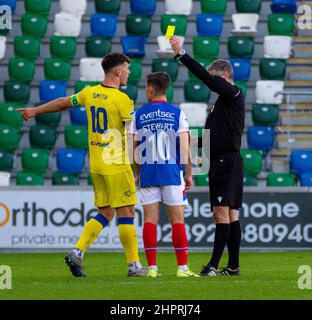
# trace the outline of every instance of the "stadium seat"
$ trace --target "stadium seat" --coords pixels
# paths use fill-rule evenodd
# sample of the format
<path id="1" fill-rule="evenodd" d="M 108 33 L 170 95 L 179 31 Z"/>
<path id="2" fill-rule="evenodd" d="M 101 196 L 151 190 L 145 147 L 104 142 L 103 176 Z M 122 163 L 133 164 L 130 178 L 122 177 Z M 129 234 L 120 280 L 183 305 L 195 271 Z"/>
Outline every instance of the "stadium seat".
<path id="1" fill-rule="evenodd" d="M 290 158 L 290 162 L 291 172 L 299 176 L 300 176 L 305 173 L 312 173 L 312 151 L 310 150 L 292 150 Z"/>
<path id="2" fill-rule="evenodd" d="M 268 127 L 260 127 L 256 126 L 252 127 L 250 125 L 247 130 L 247 138 L 248 148 L 251 149 L 255 149 L 260 150 L 265 154 L 272 149 L 274 145 L 275 135 L 274 128 Z"/>
<path id="3" fill-rule="evenodd" d="M 128 95 L 131 100 L 136 101 L 138 96 L 138 88 L 136 84 L 129 83 L 125 86 L 121 86 L 120 88 L 120 92 L 121 91 Z"/>
<path id="4" fill-rule="evenodd" d="M 254 39 L 251 37 L 234 36 L 230 36 L 228 39 L 228 44 L 227 44 L 229 55 L 230 57 L 237 58 L 252 58 L 254 51 L 255 44 L 254 43 Z"/>
<path id="5" fill-rule="evenodd" d="M 208 103 L 208 102 L 210 98 L 211 92 L 208 87 L 198 80 L 189 80 L 184 83 L 184 95 L 185 101 L 192 102 L 201 102 Z"/>
<path id="6" fill-rule="evenodd" d="M 62 114 L 61 112 L 57 112 L 53 113 L 45 113 L 40 115 L 35 118 L 38 125 L 44 125 L 53 127 L 57 127 L 59 124 L 61 120 Z"/>
<path id="7" fill-rule="evenodd" d="M 1 150 L 0 148 L 0 170 L 1 172 L 5 171 L 9 172 L 12 170 L 13 166 L 14 159 L 13 154 L 5 150 Z"/>
<path id="8" fill-rule="evenodd" d="M 64 173 L 54 172 L 52 178 L 52 185 L 60 186 L 61 185 L 79 185 L 79 179 L 77 175 L 76 174 Z"/>
<path id="9" fill-rule="evenodd" d="M 296 185 L 296 176 L 290 173 L 270 173 L 267 175 L 266 184 L 269 187 L 291 187 Z"/>
<path id="10" fill-rule="evenodd" d="M 133 58 L 132 60 L 131 58 L 130 67 L 129 65 L 130 74 L 128 80 L 130 82 L 136 84 L 140 81 L 142 74 L 142 60 Z"/>
<path id="11" fill-rule="evenodd" d="M 87 126 L 83 126 L 73 125 L 75 126 L 68 125 L 70 126 L 65 126 L 65 143 L 67 148 L 70 149 L 88 149 L 88 130 Z"/>
<path id="12" fill-rule="evenodd" d="M 201 12 L 205 13 L 220 14 L 225 14 L 227 7 L 227 0 L 200 0 L 201 6 Z"/>
<path id="13" fill-rule="evenodd" d="M 204 67 L 207 68 L 214 60 L 213 58 L 207 59 L 198 58 L 197 61 L 199 63 Z M 190 71 L 188 71 L 188 75 L 190 80 L 197 80 L 198 78 L 194 76 L 192 72 Z"/>
<path id="14" fill-rule="evenodd" d="M 230 31 L 235 35 L 246 36 L 255 36 L 257 33 L 257 24 L 259 19 L 259 15 L 257 14 L 237 13 L 239 14 L 232 14 L 232 20 L 234 25 L 234 29 Z"/>
<path id="15" fill-rule="evenodd" d="M 168 102 L 172 102 L 174 97 L 174 87 L 173 82 L 171 82 L 168 88 L 166 97 Z"/>
<path id="16" fill-rule="evenodd" d="M 271 5 L 271 9 L 273 13 L 287 13 L 296 14 L 297 10 L 296 0 L 273 0 Z"/>
<path id="17" fill-rule="evenodd" d="M 70 79 L 71 69 L 71 64 L 68 62 L 62 59 L 58 58 L 48 58 L 44 60 L 44 70 L 45 78 L 49 80 L 63 81 L 67 81 Z"/>
<path id="18" fill-rule="evenodd" d="M 180 108 L 185 114 L 188 120 L 190 127 L 195 128 L 203 128 L 205 125 L 206 120 L 207 116 L 207 104 L 203 103 L 182 103 L 181 105 L 180 103 Z"/>
<path id="19" fill-rule="evenodd" d="M 243 181 L 244 187 L 254 187 L 258 185 L 258 182 L 256 177 L 252 176 L 244 176 L 244 180 Z"/>
<path id="20" fill-rule="evenodd" d="M 303 187 L 312 187 L 312 173 L 305 173 L 301 175 L 300 180 L 300 185 Z"/>
<path id="21" fill-rule="evenodd" d="M 245 81 L 235 81 L 235 85 L 241 90 L 244 96 L 245 98 L 247 94 L 247 82 Z"/>
<path id="22" fill-rule="evenodd" d="M 201 36 L 207 36 L 220 37 L 222 32 L 223 26 L 223 15 L 219 14 L 213 14 L 204 13 L 197 15 L 196 26 L 198 35 Z"/>
<path id="23" fill-rule="evenodd" d="M 77 46 L 75 37 L 51 36 L 50 41 L 50 49 L 51 57 L 54 58 L 59 58 L 68 60 L 72 60 L 74 57 L 76 53 L 76 48 Z"/>
<path id="24" fill-rule="evenodd" d="M 97 36 L 114 37 L 117 27 L 117 19 L 116 15 L 111 14 L 95 13 L 91 15 L 91 22 L 90 20 L 91 27 L 91 33 L 93 36 Z"/>
<path id="25" fill-rule="evenodd" d="M 147 14 L 152 15 L 155 13 L 156 9 L 157 1 L 155 0 L 130 0 L 130 5 L 131 13 L 138 14 Z"/>
<path id="26" fill-rule="evenodd" d="M 30 86 L 24 83 L 23 83 L 16 81 L 8 80 L 10 81 L 5 81 L 3 91 L 4 89 L 4 97 L 5 101 L 28 103 L 30 96 Z"/>
<path id="27" fill-rule="evenodd" d="M 268 16 L 268 30 L 270 35 L 271 35 L 292 36 L 294 31 L 295 23 L 293 14 L 274 13 L 269 15 Z"/>
<path id="28" fill-rule="evenodd" d="M 46 149 L 28 148 L 23 150 L 21 155 L 21 159 L 23 171 L 33 172 L 44 173 L 46 172 L 49 166 L 49 158 L 50 152 Z"/>
<path id="29" fill-rule="evenodd" d="M 56 155 L 56 160 L 58 171 L 58 172 L 69 173 L 79 173 L 83 170 L 84 166 L 84 162 L 85 150 L 79 149 L 59 149 Z"/>
<path id="30" fill-rule="evenodd" d="M 176 0 L 165 0 L 165 6 L 167 15 L 168 14 L 177 14 L 190 15 L 192 11 L 192 7 L 193 3 L 192 0 L 182 0 L 184 1 Z"/>
<path id="31" fill-rule="evenodd" d="M 29 172 L 18 172 L 16 176 L 16 185 L 21 186 L 40 186 L 44 185 L 44 178 L 43 174 L 39 173 Z"/>
<path id="32" fill-rule="evenodd" d="M 25 36 L 21 35 L 14 38 L 14 52 L 16 57 L 19 58 L 25 58 L 33 60 L 37 59 L 40 54 L 40 41 L 37 39 L 31 36 Z"/>
<path id="33" fill-rule="evenodd" d="M 128 56 L 131 57 L 136 58 L 134 57 L 140 58 L 145 56 L 145 48 L 146 38 L 141 36 L 123 36 L 125 37 L 121 37 L 121 42 L 123 50 L 123 53 Z"/>
<path id="34" fill-rule="evenodd" d="M 259 14 L 261 10 L 262 0 L 235 0 L 236 11 L 239 13 L 255 13 Z"/>
<path id="35" fill-rule="evenodd" d="M 61 12 L 66 12 L 64 13 L 72 14 L 79 17 L 85 14 L 87 7 L 87 0 L 74 0 L 76 1 L 68 0 L 60 0 L 59 2 L 60 4 L 60 8 Z M 107 2 L 108 1 L 105 1 L 105 5 Z"/>
<path id="36" fill-rule="evenodd" d="M 16 6 L 16 0 L 0 0 L 0 6 L 6 6 L 10 7 L 12 14 L 16 13 L 15 12 Z"/>
<path id="37" fill-rule="evenodd" d="M 45 103 L 61 97 L 66 97 L 66 82 L 59 81 L 55 81 L 43 80 L 42 82 L 41 80 L 39 87 L 39 91 L 40 101 Z"/>
<path id="38" fill-rule="evenodd" d="M 48 19 L 40 15 L 37 15 L 29 13 L 25 13 L 21 18 L 21 27 L 23 35 L 27 35 L 32 36 L 39 38 L 42 38 L 46 34 L 48 26 Z"/>
<path id="39" fill-rule="evenodd" d="M 178 75 L 178 68 L 179 70 L 178 62 L 174 60 L 170 59 L 161 59 L 157 58 L 152 60 L 152 72 L 167 72 L 169 75 L 171 79 L 171 81 L 175 81 Z"/>
<path id="40" fill-rule="evenodd" d="M 3 124 L 11 126 L 19 129 L 23 125 L 23 121 L 20 112 L 16 112 L 15 110 L 24 106 L 22 105 L 8 102 L 6 103 L 0 103 L 0 123 Z"/>
<path id="41" fill-rule="evenodd" d="M 95 6 L 96 12 L 102 13 L 117 14 L 119 13 L 121 4 L 121 0 L 105 0 L 107 1 L 99 0 L 95 0 Z"/>
<path id="42" fill-rule="evenodd" d="M 196 175 L 195 178 L 195 186 L 201 187 L 204 186 L 209 186 L 209 179 L 208 174 L 204 174 L 206 175 Z"/>
<path id="43" fill-rule="evenodd" d="M 251 69 L 251 60 L 247 59 L 235 58 L 231 58 L 230 61 L 231 64 L 233 69 L 234 75 L 234 81 L 248 81 L 250 77 Z"/>
<path id="44" fill-rule="evenodd" d="M 199 37 L 194 37 L 193 42 L 193 52 L 195 56 L 195 58 L 216 59 L 217 59 L 220 49 L 220 39 L 216 37 L 198 36 Z"/>
<path id="45" fill-rule="evenodd" d="M 84 106 L 77 106 L 79 107 L 71 108 L 70 111 L 70 120 L 72 125 L 82 125 L 86 126 L 88 124 L 86 110 Z"/>
<path id="46" fill-rule="evenodd" d="M 251 176 L 255 177 L 256 176 L 261 172 L 262 168 L 262 163 L 263 157 L 261 151 L 257 150 L 253 150 L 241 149 L 240 152 L 243 159 L 244 165 L 244 172 L 246 176 Z"/>
<path id="47" fill-rule="evenodd" d="M 81 18 L 67 13 L 61 12 L 62 13 L 57 13 L 54 18 L 54 23 L 55 35 L 58 36 L 78 37 L 80 35 L 81 27 Z"/>
<path id="48" fill-rule="evenodd" d="M 175 54 L 171 47 L 169 40 L 164 37 L 166 36 L 158 36 L 157 39 L 158 47 L 159 47 L 155 54 L 157 54 L 159 58 L 165 58 L 170 59 L 174 57 L 175 55 Z M 181 43 L 182 48 L 184 43 L 185 38 L 183 37 L 178 37 Z"/>
<path id="49" fill-rule="evenodd" d="M 56 129 L 50 126 L 39 125 L 35 125 L 30 127 L 29 136 L 30 144 L 32 148 L 52 149 L 55 145 L 55 144 L 57 137 Z"/>
<path id="50" fill-rule="evenodd" d="M 0 187 L 6 187 L 10 185 L 11 174 L 8 172 L 0 172 Z"/>
<path id="51" fill-rule="evenodd" d="M 92 57 L 102 58 L 111 51 L 111 40 L 108 39 L 104 37 L 92 36 L 88 36 L 87 38 L 86 36 L 85 48 L 87 56 Z"/>
<path id="52" fill-rule="evenodd" d="M 6 49 L 6 38 L 5 36 L 1 36 L 0 34 L 0 60 L 4 58 L 5 57 Z"/>
<path id="53" fill-rule="evenodd" d="M 75 89 L 75 93 L 77 93 L 84 89 L 84 88 L 98 85 L 100 82 L 87 81 L 83 81 L 79 80 L 80 81 L 76 81 L 74 91 Z"/>
<path id="54" fill-rule="evenodd" d="M 80 75 L 80 80 L 83 81 L 103 81 L 104 79 L 104 72 L 101 65 L 102 59 L 98 58 L 81 58 L 80 61 L 79 69 Z"/>
<path id="55" fill-rule="evenodd" d="M 260 61 L 259 69 L 261 78 L 263 80 L 285 80 L 287 62 L 283 59 L 275 59 L 261 58 Z"/>
<path id="56" fill-rule="evenodd" d="M 37 14 L 45 16 L 48 16 L 51 8 L 51 0 L 25 0 L 24 3 L 25 7 L 25 11 L 33 14 Z"/>
<path id="57" fill-rule="evenodd" d="M 264 39 L 264 57 L 267 58 L 287 59 L 289 58 L 291 54 L 292 44 L 292 38 L 287 36 L 265 36 Z"/>
<path id="58" fill-rule="evenodd" d="M 146 15 L 137 15 L 131 14 L 126 16 L 126 31 L 128 35 L 132 35 L 137 36 L 135 35 L 142 36 L 149 36 L 150 33 L 152 28 L 152 21 L 150 17 Z"/>
<path id="59" fill-rule="evenodd" d="M 256 102 L 258 103 L 271 104 L 281 104 L 283 100 L 283 95 L 280 93 L 283 92 L 284 86 L 284 82 L 282 81 L 260 80 L 256 82 Z"/>
<path id="60" fill-rule="evenodd" d="M 11 58 L 9 61 L 8 67 L 8 71 L 10 80 L 22 82 L 24 82 L 28 84 L 31 83 L 34 77 L 35 73 L 35 66 L 34 62 L 28 59 L 20 58 Z"/>
<path id="61" fill-rule="evenodd" d="M 162 14 L 164 15 L 161 15 L 161 31 L 163 35 L 165 35 L 167 30 L 168 25 L 170 25 L 175 26 L 175 30 L 174 34 L 177 35 L 181 36 L 185 36 L 187 28 L 187 16 L 183 15 L 166 14 Z"/>
<path id="62" fill-rule="evenodd" d="M 252 107 L 252 120 L 255 126 L 269 126 L 273 127 L 276 126 L 279 118 L 279 105 L 273 104 L 253 104 Z"/>

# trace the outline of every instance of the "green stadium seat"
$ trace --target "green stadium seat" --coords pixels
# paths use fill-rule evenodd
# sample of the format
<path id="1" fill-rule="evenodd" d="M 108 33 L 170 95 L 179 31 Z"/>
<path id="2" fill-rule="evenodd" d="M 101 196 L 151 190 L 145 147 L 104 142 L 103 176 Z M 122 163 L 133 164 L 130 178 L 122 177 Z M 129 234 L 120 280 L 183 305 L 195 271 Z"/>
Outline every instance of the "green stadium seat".
<path id="1" fill-rule="evenodd" d="M 189 80 L 184 83 L 184 96 L 186 101 L 191 102 L 201 102 L 208 103 L 208 102 L 210 98 L 211 92 L 208 87 L 198 80 Z"/>
<path id="2" fill-rule="evenodd" d="M 44 68 L 45 78 L 49 80 L 66 81 L 68 81 L 70 77 L 71 71 L 71 64 L 62 59 L 56 58 L 46 58 L 44 62 Z"/>
<path id="3" fill-rule="evenodd" d="M 17 102 L 24 103 L 28 103 L 30 96 L 30 86 L 24 83 L 18 82 L 19 81 L 8 80 L 10 81 L 5 81 L 3 91 L 4 89 L 4 97 L 5 101 Z"/>
<path id="4" fill-rule="evenodd" d="M 85 48 L 87 56 L 92 57 L 97 57 L 101 58 L 103 57 L 110 52 L 111 52 L 111 40 L 107 38 L 98 36 L 87 36 L 85 44 Z"/>
<path id="5" fill-rule="evenodd" d="M 74 87 L 75 93 L 77 93 L 84 89 L 84 88 L 98 85 L 101 82 L 97 82 L 83 81 L 80 80 L 75 83 L 75 89 Z"/>
<path id="6" fill-rule="evenodd" d="M 197 58 L 199 59 L 196 59 L 200 64 L 206 68 L 216 59 L 211 58 L 209 59 Z M 190 80 L 198 80 L 198 78 L 197 78 L 189 71 L 188 70 L 188 75 Z"/>
<path id="7" fill-rule="evenodd" d="M 259 70 L 260 68 L 260 75 L 262 80 L 283 80 L 285 79 L 287 63 L 286 60 L 282 59 L 278 59 L 262 58 L 260 61 Z"/>
<path id="8" fill-rule="evenodd" d="M 0 103 L 0 123 L 12 126 L 19 129 L 23 124 L 22 116 L 20 112 L 16 112 L 15 110 L 19 108 L 23 108 L 23 105 L 8 102 L 6 103 Z"/>
<path id="9" fill-rule="evenodd" d="M 57 186 L 64 185 L 79 185 L 79 179 L 77 175 L 76 174 L 64 173 L 60 173 L 56 172 L 53 174 L 52 181 L 52 185 L 59 185 Z"/>
<path id="10" fill-rule="evenodd" d="M 49 151 L 46 149 L 33 148 L 29 148 L 27 149 L 23 149 L 21 157 L 23 171 L 33 172 L 44 173 L 46 172 L 49 166 Z"/>
<path id="11" fill-rule="evenodd" d="M 12 170 L 13 166 L 13 154 L 5 150 L 0 149 L 0 171 L 10 172 Z"/>
<path id="12" fill-rule="evenodd" d="M 74 126 L 69 125 L 65 127 L 65 143 L 67 148 L 72 149 L 88 149 L 88 130 L 87 126 L 73 125 Z"/>
<path id="13" fill-rule="evenodd" d="M 279 105 L 271 104 L 256 104 L 256 103 L 252 105 L 252 119 L 255 126 L 267 126 L 274 127 L 277 125 L 279 117 Z"/>
<path id="14" fill-rule="evenodd" d="M 267 186 L 272 187 L 291 187 L 296 185 L 296 177 L 294 174 L 288 173 L 269 173 L 267 176 Z"/>
<path id="15" fill-rule="evenodd" d="M 8 68 L 9 76 L 10 80 L 18 81 L 20 82 L 24 82 L 28 84 L 31 83 L 34 77 L 35 73 L 35 63 L 32 61 L 28 59 L 22 58 L 11 58 L 9 61 Z"/>
<path id="16" fill-rule="evenodd" d="M 130 14 L 126 16 L 126 31 L 128 35 L 144 36 L 148 37 L 150 33 L 152 28 L 152 22 L 151 18 L 147 15 Z"/>
<path id="17" fill-rule="evenodd" d="M 263 156 L 260 150 L 253 150 L 241 149 L 240 151 L 243 158 L 244 164 L 244 172 L 246 176 L 256 176 L 261 172 L 262 168 L 262 164 Z"/>
<path id="18" fill-rule="evenodd" d="M 176 27 L 175 30 L 175 35 L 181 36 L 185 36 L 187 28 L 187 17 L 184 15 L 164 14 L 162 15 L 161 16 L 161 31 L 163 35 L 165 35 L 167 30 L 168 25 L 172 25 Z"/>
<path id="19" fill-rule="evenodd" d="M 61 120 L 62 114 L 61 112 L 56 112 L 54 113 L 46 113 L 39 115 L 35 118 L 37 126 L 38 125 L 43 125 L 47 126 L 56 127 L 58 126 Z M 38 105 L 40 105 L 39 103 Z"/>
<path id="20" fill-rule="evenodd" d="M 223 14 L 226 12 L 227 6 L 227 0 L 200 0 L 201 6 L 201 11 L 204 13 Z"/>
<path id="21" fill-rule="evenodd" d="M 28 12 L 35 14 L 38 14 L 46 16 L 49 14 L 51 7 L 51 0 L 26 0 L 24 1 L 25 7 L 25 11 Z"/>
<path id="22" fill-rule="evenodd" d="M 166 95 L 168 102 L 172 102 L 174 97 L 174 86 L 172 82 L 171 82 L 167 91 L 167 95 Z"/>
<path id="23" fill-rule="evenodd" d="M 17 174 L 16 179 L 16 185 L 25 186 L 40 186 L 44 185 L 44 179 L 43 174 L 42 174 L 35 172 L 21 172 Z"/>
<path id="24" fill-rule="evenodd" d="M 253 56 L 254 52 L 254 39 L 251 37 L 234 36 L 230 36 L 228 39 L 228 49 L 229 55 L 230 57 L 239 58 L 250 58 Z"/>
<path id="25" fill-rule="evenodd" d="M 104 0 L 106 1 L 100 0 L 95 0 L 95 7 L 97 12 L 102 13 L 118 14 L 120 10 L 120 4 L 121 0 Z"/>
<path id="26" fill-rule="evenodd" d="M 270 35 L 274 35 L 291 36 L 293 35 L 295 25 L 294 20 L 294 16 L 293 14 L 273 13 L 268 15 L 268 30 Z"/>
<path id="27" fill-rule="evenodd" d="M 142 59 L 138 59 L 132 58 L 131 61 L 129 69 L 130 69 L 130 74 L 128 80 L 130 82 L 136 84 L 140 81 L 142 73 Z"/>
<path id="28" fill-rule="evenodd" d="M 40 42 L 37 38 L 30 36 L 25 36 L 21 35 L 14 38 L 14 52 L 16 57 L 19 58 L 25 58 L 33 60 L 37 59 L 40 55 Z"/>
<path id="29" fill-rule="evenodd" d="M 13 151 L 18 147 L 20 140 L 21 136 L 19 130 L 8 125 L 0 124 L 0 149 L 2 149 L 8 151 Z"/>
<path id="30" fill-rule="evenodd" d="M 171 79 L 171 81 L 175 81 L 178 75 L 178 68 L 179 70 L 178 62 L 174 60 L 170 59 L 166 59 L 158 58 L 152 60 L 152 72 L 167 72 L 169 75 Z"/>
<path id="31" fill-rule="evenodd" d="M 235 81 L 235 85 L 241 90 L 245 98 L 247 95 L 247 82 L 245 81 Z"/>
<path id="32" fill-rule="evenodd" d="M 136 101 L 138 94 L 138 89 L 136 84 L 128 83 L 127 86 L 122 86 L 120 87 L 120 91 L 121 91 L 128 95 L 131 100 Z"/>
<path id="33" fill-rule="evenodd" d="M 21 27 L 23 35 L 27 35 L 37 37 L 35 38 L 40 38 L 44 37 L 47 31 L 48 25 L 48 19 L 42 16 L 29 13 L 24 13 L 26 14 L 22 15 L 21 22 Z"/>
<path id="34" fill-rule="evenodd" d="M 252 176 L 244 176 L 244 186 L 249 187 L 256 186 L 258 185 L 257 178 Z"/>
<path id="35" fill-rule="evenodd" d="M 54 146 L 57 138 L 56 129 L 50 126 L 39 125 L 35 125 L 31 127 L 30 128 L 29 136 L 31 147 L 33 148 L 52 149 Z"/>
<path id="36" fill-rule="evenodd" d="M 206 175 L 196 175 L 195 178 L 195 186 L 209 186 L 209 179 L 208 174 L 204 174 Z"/>
<path id="37" fill-rule="evenodd" d="M 197 36 L 199 37 L 194 37 L 193 44 L 193 50 L 195 57 L 196 58 L 213 59 L 217 59 L 220 49 L 220 39 L 216 37 Z"/>
<path id="38" fill-rule="evenodd" d="M 235 0 L 236 10 L 239 13 L 260 13 L 261 10 L 262 0 Z"/>
<path id="39" fill-rule="evenodd" d="M 56 36 L 52 36 L 50 39 L 50 49 L 51 57 L 54 58 L 59 58 L 69 60 L 73 59 L 76 53 L 76 48 L 77 46 L 75 37 Z"/>

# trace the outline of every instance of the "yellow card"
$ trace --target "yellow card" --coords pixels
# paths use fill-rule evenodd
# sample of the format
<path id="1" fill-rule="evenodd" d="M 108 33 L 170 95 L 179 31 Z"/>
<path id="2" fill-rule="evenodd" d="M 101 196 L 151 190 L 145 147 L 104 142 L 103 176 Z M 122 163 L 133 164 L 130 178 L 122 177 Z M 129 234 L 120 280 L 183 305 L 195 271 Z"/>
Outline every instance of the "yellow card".
<path id="1" fill-rule="evenodd" d="M 165 37 L 166 39 L 170 39 L 170 36 L 171 38 L 174 34 L 175 30 L 176 27 L 171 25 L 168 25 Z"/>

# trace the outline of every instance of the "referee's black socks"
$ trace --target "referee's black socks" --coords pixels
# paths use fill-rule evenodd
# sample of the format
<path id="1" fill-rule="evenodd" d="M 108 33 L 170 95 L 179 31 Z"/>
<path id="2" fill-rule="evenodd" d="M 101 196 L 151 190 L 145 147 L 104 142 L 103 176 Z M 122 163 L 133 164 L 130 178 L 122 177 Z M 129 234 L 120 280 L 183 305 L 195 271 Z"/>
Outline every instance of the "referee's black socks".
<path id="1" fill-rule="evenodd" d="M 239 266 L 239 256 L 241 240 L 241 235 L 242 237 L 241 230 L 240 222 L 238 219 L 237 221 L 230 223 L 230 234 L 227 243 L 229 258 L 228 263 L 228 267 L 233 270 L 237 269 Z"/>

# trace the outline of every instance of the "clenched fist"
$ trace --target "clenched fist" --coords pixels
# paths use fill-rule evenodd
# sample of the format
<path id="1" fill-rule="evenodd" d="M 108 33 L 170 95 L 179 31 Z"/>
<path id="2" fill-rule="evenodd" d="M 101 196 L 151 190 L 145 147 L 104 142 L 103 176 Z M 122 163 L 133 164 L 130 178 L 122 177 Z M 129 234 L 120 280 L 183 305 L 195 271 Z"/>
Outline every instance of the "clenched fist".
<path id="1" fill-rule="evenodd" d="M 176 36 L 172 36 L 169 40 L 172 48 L 175 53 L 178 54 L 179 52 L 182 48 L 181 44 L 181 40 L 177 37 Z"/>

